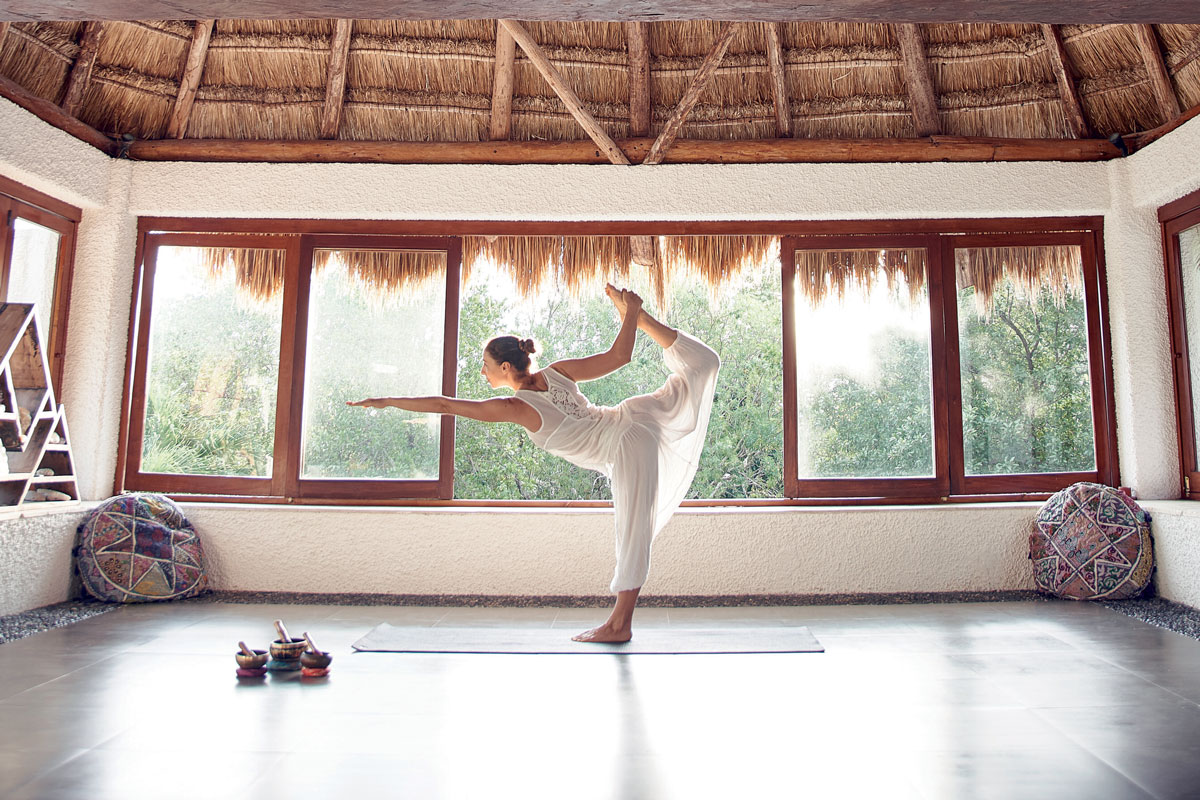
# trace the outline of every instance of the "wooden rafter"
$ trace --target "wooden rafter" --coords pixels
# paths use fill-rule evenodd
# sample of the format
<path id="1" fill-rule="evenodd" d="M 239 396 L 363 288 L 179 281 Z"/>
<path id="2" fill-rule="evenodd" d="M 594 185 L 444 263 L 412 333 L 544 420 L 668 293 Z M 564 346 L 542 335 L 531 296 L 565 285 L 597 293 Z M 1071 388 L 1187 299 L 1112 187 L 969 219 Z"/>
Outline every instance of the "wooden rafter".
<path id="1" fill-rule="evenodd" d="M 581 20 L 625 21 L 652 19 L 736 19 L 748 21 L 919 22 L 1130 23 L 1152 21 L 1162 23 L 1200 23 L 1200 8 L 1194 0 L 1160 0 L 1138 3 L 1108 0 L 1005 0 L 989 3 L 954 0 L 826 0 L 822 2 L 715 2 L 711 0 L 594 0 L 584 3 L 563 3 L 559 0 L 405 0 L 357 0 L 353 3 L 331 3 L 327 0 L 241 0 L 236 5 L 224 0 L 4 0 L 5 17 L 12 20 L 188 19 L 235 16 L 248 19 L 274 19 L 329 18 L 331 6 L 358 19 L 489 19 L 501 16 L 526 20 L 572 21 Z"/>
<path id="2" fill-rule="evenodd" d="M 1182 111 L 1163 58 L 1161 47 L 1152 24 L 1140 24 L 1132 26 L 1158 107 L 1165 123 L 1169 123 L 1180 115 Z"/>
<path id="3" fill-rule="evenodd" d="M 781 36 L 781 24 L 774 22 L 763 23 L 766 36 L 766 49 L 776 116 L 778 136 L 783 137 L 790 136 L 792 132 L 791 114 Z"/>
<path id="4" fill-rule="evenodd" d="M 326 94 L 321 123 L 320 135 L 322 139 L 334 139 L 338 136 L 344 104 L 348 57 L 352 31 L 353 21 L 349 19 L 337 19 L 331 41 Z"/>
<path id="5" fill-rule="evenodd" d="M 914 121 L 916 136 L 921 137 L 930 136 L 939 134 L 941 129 L 937 106 L 936 96 L 933 89 L 929 65 L 925 50 L 924 40 L 918 25 L 909 23 L 891 25 L 900 46 L 904 78 L 910 99 Z"/>
<path id="6" fill-rule="evenodd" d="M 661 163 L 664 159 L 667 151 L 675 141 L 688 115 L 694 107 L 722 59 L 732 39 L 739 29 L 739 23 L 726 23 L 700 67 L 690 82 L 681 99 L 664 126 L 643 163 L 649 165 Z"/>
<path id="7" fill-rule="evenodd" d="M 1099 161 L 1120 156 L 1120 151 L 1106 139 L 1016 139 L 942 136 L 925 139 L 771 139 L 734 141 L 679 139 L 670 150 L 669 163 L 721 164 L 726 163 L 840 163 L 970 161 Z M 339 163 L 607 164 L 609 160 L 593 143 L 586 140 L 562 141 L 446 142 L 346 141 L 194 140 L 141 140 L 131 143 L 128 156 L 135 159 L 181 161 L 240 161 Z M 653 139 L 623 139 L 620 146 L 635 158 L 649 151 Z"/>
<path id="8" fill-rule="evenodd" d="M 1187 66 L 1200 57 L 1200 38 L 1194 41 L 1194 45 L 1190 52 L 1178 61 L 1175 65 L 1175 71 L 1177 75 Z"/>
<path id="9" fill-rule="evenodd" d="M 514 77 L 515 41 L 507 29 L 497 23 L 496 36 L 496 51 L 493 80 L 493 89 L 490 119 L 490 140 L 508 140 L 511 136 L 511 114 Z"/>
<path id="10" fill-rule="evenodd" d="M 541 48 L 521 24 L 512 20 L 502 19 L 498 21 L 509 33 L 559 97 L 572 115 L 613 164 L 630 165 L 630 161 L 617 145 L 591 114 L 585 109 L 581 100 L 549 60 Z"/>
<path id="11" fill-rule="evenodd" d="M 1057 25 L 1041 25 L 1047 50 L 1058 85 L 1067 129 L 1074 138 L 1085 138 L 1090 135 L 1090 127 L 1086 119 L 1077 89 L 1069 57 L 1065 49 L 1060 31 Z"/>
<path id="12" fill-rule="evenodd" d="M 192 39 L 181 77 L 179 89 L 170 115 L 165 136 L 169 139 L 179 139 L 185 135 L 196 94 L 202 75 L 208 49 L 215 23 L 213 19 L 196 20 L 193 29 Z"/>
<path id="13" fill-rule="evenodd" d="M 23 87 L 7 78 L 0 76 L 0 96 L 23 108 L 46 122 L 110 155 L 117 153 L 116 143 L 109 137 L 74 117 L 65 113 L 61 107 L 49 101 L 31 94 Z"/>
<path id="14" fill-rule="evenodd" d="M 99 41 L 104 26 L 103 22 L 90 21 L 85 24 L 79 45 L 79 51 L 69 75 L 63 100 L 61 104 L 64 112 L 72 116 L 77 116 L 90 80 L 92 70 L 96 58 Z"/>
<path id="15" fill-rule="evenodd" d="M 651 130 L 651 82 L 649 36 L 648 22 L 629 22 L 624 24 L 627 43 L 629 88 L 630 136 L 637 137 L 650 135 Z"/>

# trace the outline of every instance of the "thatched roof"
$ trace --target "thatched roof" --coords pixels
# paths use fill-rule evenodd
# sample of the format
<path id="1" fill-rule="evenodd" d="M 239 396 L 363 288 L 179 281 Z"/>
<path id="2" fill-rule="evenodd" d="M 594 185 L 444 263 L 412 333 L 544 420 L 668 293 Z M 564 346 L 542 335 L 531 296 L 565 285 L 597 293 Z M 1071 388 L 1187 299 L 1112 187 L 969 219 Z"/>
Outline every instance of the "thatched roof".
<path id="1" fill-rule="evenodd" d="M 775 103 L 785 102 L 788 139 L 908 139 L 919 134 L 912 90 L 920 78 L 907 64 L 895 25 L 880 23 L 742 23 L 678 133 L 681 140 L 739 141 L 781 139 Z M 356 20 L 350 23 L 343 91 L 333 99 L 340 111 L 334 140 L 351 141 L 471 143 L 488 141 L 495 92 L 498 26 L 494 20 Z M 336 20 L 216 20 L 201 56 L 199 78 L 181 139 L 319 141 L 335 55 Z M 1064 140 L 1073 137 L 1048 29 L 1053 26 L 991 23 L 918 25 L 939 136 Z M 1152 31 L 1179 111 L 1200 107 L 1200 24 L 1139 25 L 1056 25 L 1090 138 L 1152 130 L 1179 115 L 1158 99 L 1139 28 Z M 184 71 L 199 25 L 190 21 L 109 21 L 96 31 L 91 70 L 72 116 L 108 136 L 164 140 L 185 85 Z M 604 132 L 620 141 L 631 134 L 630 22 L 524 22 L 529 33 Z M 33 97 L 62 104 L 91 22 L 12 22 L 0 43 L 0 75 Z M 699 70 L 724 23 L 699 20 L 648 23 L 650 130 L 644 136 L 658 135 Z M 521 47 L 515 49 L 508 139 L 517 142 L 582 141 L 587 134 Z M 771 31 L 778 34 L 784 96 L 778 101 L 772 91 Z"/>

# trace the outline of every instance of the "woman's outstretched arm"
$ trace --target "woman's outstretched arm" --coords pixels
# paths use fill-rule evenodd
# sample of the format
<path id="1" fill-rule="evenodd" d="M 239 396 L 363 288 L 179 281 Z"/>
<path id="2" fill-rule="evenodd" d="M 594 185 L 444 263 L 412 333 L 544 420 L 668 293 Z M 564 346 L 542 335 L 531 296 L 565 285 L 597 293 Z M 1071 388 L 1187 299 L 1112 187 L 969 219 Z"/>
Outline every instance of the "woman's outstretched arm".
<path id="1" fill-rule="evenodd" d="M 630 290 L 614 290 L 607 293 L 617 304 L 622 316 L 621 327 L 613 344 L 608 351 L 583 358 L 562 360 L 551 365 L 559 372 L 575 382 L 597 379 L 613 372 L 629 363 L 632 358 L 642 303 L 640 296 Z M 615 291 L 619 297 L 613 297 Z"/>
<path id="2" fill-rule="evenodd" d="M 541 424 L 541 419 L 533 408 L 523 401 L 512 397 L 481 400 L 468 400 L 437 395 L 418 397 L 391 397 L 369 398 L 357 401 L 348 401 L 347 405 L 369 408 L 383 408 L 392 407 L 417 413 L 450 414 L 487 422 L 510 422 L 522 425 L 531 430 L 537 430 Z"/>

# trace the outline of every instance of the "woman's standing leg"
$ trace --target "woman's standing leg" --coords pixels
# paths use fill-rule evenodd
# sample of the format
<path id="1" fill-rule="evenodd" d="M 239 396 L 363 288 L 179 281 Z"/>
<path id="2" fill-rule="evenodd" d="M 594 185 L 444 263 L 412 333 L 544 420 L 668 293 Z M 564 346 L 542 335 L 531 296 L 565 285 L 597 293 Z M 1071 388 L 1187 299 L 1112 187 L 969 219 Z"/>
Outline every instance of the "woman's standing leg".
<path id="1" fill-rule="evenodd" d="M 642 427 L 633 427 L 621 440 L 612 478 L 616 559 L 617 563 L 610 589 L 616 593 L 617 599 L 609 618 L 603 625 L 573 637 L 575 641 L 594 642 L 625 642 L 632 637 L 632 619 L 639 593 L 649 571 L 651 545 L 654 536 L 655 508 L 658 495 L 658 453 L 656 440 Z"/>

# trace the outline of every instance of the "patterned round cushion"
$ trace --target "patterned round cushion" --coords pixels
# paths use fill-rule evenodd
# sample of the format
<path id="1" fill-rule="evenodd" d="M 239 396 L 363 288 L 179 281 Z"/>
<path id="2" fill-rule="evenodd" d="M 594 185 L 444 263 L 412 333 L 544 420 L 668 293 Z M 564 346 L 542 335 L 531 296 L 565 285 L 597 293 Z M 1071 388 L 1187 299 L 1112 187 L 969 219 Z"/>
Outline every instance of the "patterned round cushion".
<path id="1" fill-rule="evenodd" d="M 1048 499 L 1038 513 L 1030 539 L 1030 557 L 1033 562 L 1035 582 L 1040 590 L 1061 597 L 1075 599 L 1123 599 L 1137 596 L 1148 586 L 1153 568 L 1153 557 L 1149 514 L 1130 498 L 1110 487 L 1093 483 L 1081 482 L 1061 490 Z"/>
<path id="2" fill-rule="evenodd" d="M 78 569 L 87 592 L 100 600 L 129 603 L 193 597 L 207 589 L 207 576 L 204 570 L 202 547 L 196 531 L 175 503 L 163 495 L 147 493 L 131 493 L 111 498 L 90 512 L 78 528 L 79 544 L 76 552 Z"/>

